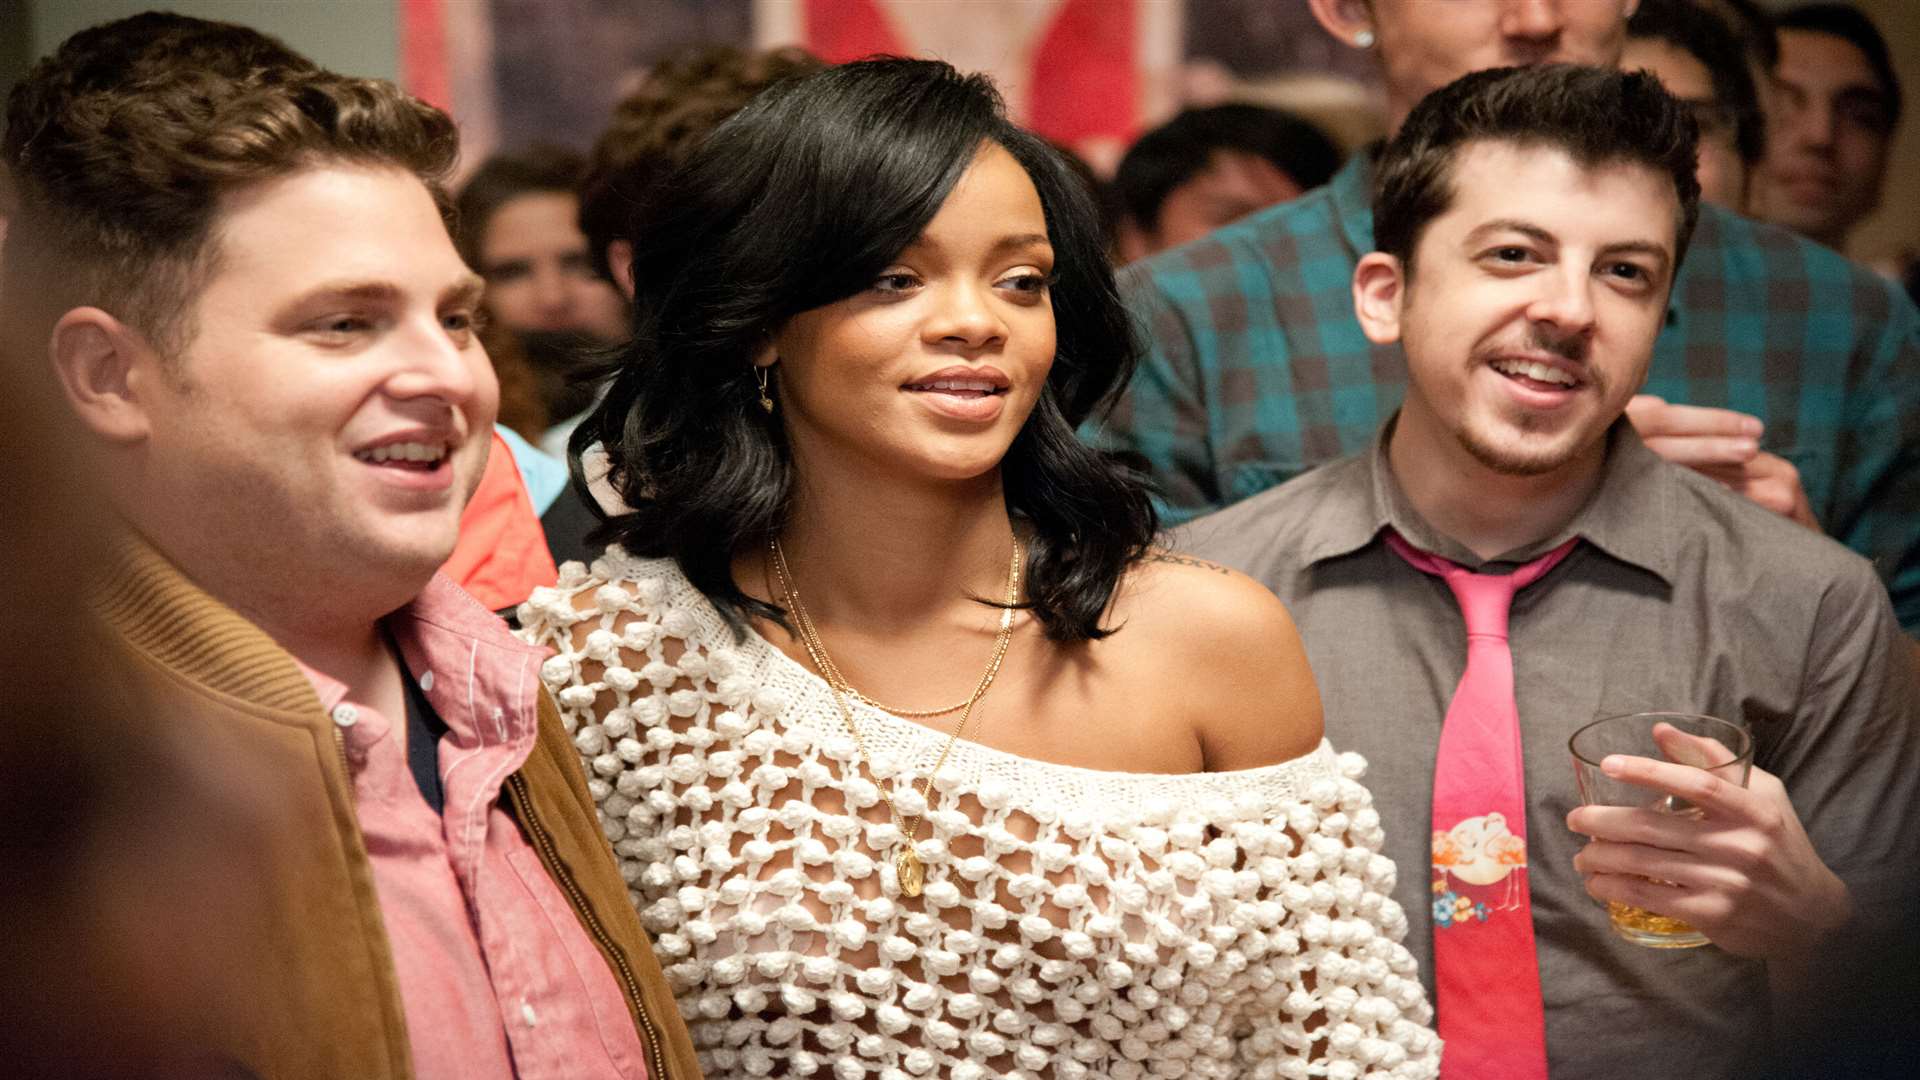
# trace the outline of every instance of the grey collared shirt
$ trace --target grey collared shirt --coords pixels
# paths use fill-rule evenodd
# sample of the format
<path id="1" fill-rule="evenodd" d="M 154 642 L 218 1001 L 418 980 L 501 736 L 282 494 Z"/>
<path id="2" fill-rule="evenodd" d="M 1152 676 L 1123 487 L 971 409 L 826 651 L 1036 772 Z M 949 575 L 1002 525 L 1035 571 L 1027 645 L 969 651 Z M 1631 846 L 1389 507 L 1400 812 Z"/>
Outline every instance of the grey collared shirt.
<path id="1" fill-rule="evenodd" d="M 1399 876 L 1394 895 L 1410 916 L 1408 943 L 1432 985 L 1431 802 L 1433 768 L 1443 717 L 1465 663 L 1465 633 L 1446 583 L 1405 563 L 1380 538 L 1390 526 L 1416 546 L 1476 570 L 1503 573 L 1577 535 L 1583 542 L 1555 569 L 1516 595 L 1509 621 L 1526 777 L 1530 888 L 1546 1009 L 1549 1058 L 1554 1080 L 1735 1077 L 1765 1039 L 1770 1001 L 1764 964 L 1710 948 L 1657 952 L 1616 938 L 1571 863 L 1584 841 L 1564 826 L 1577 801 L 1566 741 L 1577 727 L 1598 716 L 1639 711 L 1685 711 L 1746 720 L 1755 734 L 1756 764 L 1781 778 L 1820 855 L 1851 888 L 1865 918 L 1912 903 L 1920 857 L 1920 684 L 1884 589 L 1865 559 L 1649 452 L 1623 420 L 1610 432 L 1605 472 L 1593 497 L 1562 531 L 1526 548 L 1483 561 L 1421 520 L 1397 486 L 1383 452 L 1391 421 L 1367 452 L 1341 460 L 1184 527 L 1173 539 L 1177 548 L 1245 571 L 1277 592 L 1299 626 L 1324 701 L 1327 733 L 1337 748 L 1362 753 Z"/>

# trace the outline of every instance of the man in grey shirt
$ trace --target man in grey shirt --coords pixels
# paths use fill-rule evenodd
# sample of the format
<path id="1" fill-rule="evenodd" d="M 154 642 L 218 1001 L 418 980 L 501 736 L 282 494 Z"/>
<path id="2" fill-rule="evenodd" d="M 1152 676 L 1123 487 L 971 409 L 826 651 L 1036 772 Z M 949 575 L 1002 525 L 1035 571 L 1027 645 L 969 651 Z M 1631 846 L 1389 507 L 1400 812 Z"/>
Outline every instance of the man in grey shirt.
<path id="1" fill-rule="evenodd" d="M 1787 988 L 1835 932 L 1872 933 L 1911 901 L 1920 853 L 1920 682 L 1884 590 L 1865 559 L 1649 452 L 1621 416 L 1644 377 L 1697 209 L 1693 126 L 1647 75 L 1554 66 L 1473 73 L 1416 107 L 1382 157 L 1374 207 L 1378 250 L 1359 261 L 1352 286 L 1357 319 L 1372 342 L 1401 345 L 1410 376 L 1406 402 L 1369 449 L 1187 526 L 1178 546 L 1253 574 L 1289 604 L 1309 650 L 1335 745 L 1366 755 L 1411 925 L 1407 943 L 1432 976 L 1434 901 L 1429 848 L 1436 748 L 1467 649 L 1462 615 L 1447 584 L 1395 553 L 1387 536 L 1480 573 L 1503 573 L 1571 541 L 1571 553 L 1513 599 L 1509 629 L 1524 771 L 1526 860 L 1551 1074 L 1557 1080 L 1736 1077 L 1755 1059 L 1769 1029 L 1769 981 Z M 1681 767 L 1633 759 L 1638 776 L 1703 804 L 1704 819 L 1578 807 L 1566 740 L 1577 727 L 1598 716 L 1654 709 L 1744 719 L 1756 736 L 1756 764 L 1748 789 L 1685 790 Z M 1621 900 L 1693 923 L 1718 947 L 1673 951 L 1646 950 L 1614 936 L 1598 900 Z"/>

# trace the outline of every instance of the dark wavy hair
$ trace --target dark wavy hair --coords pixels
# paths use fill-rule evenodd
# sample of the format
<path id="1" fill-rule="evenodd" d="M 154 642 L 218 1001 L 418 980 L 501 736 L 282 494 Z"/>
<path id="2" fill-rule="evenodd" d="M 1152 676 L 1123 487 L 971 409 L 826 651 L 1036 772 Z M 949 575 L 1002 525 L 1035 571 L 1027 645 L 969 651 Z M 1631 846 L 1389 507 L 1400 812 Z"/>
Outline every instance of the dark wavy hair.
<path id="1" fill-rule="evenodd" d="M 1057 261 L 1050 295 L 1059 345 L 1046 385 L 1000 466 L 1008 509 L 1029 527 L 1028 604 L 1053 641 L 1072 642 L 1105 636 L 1102 617 L 1127 566 L 1143 554 L 1158 525 L 1142 477 L 1119 461 L 1080 442 L 1075 429 L 1126 384 L 1138 350 L 1114 283 L 1093 200 L 1054 149 L 1008 121 L 991 82 L 936 61 L 876 58 L 777 84 L 715 130 L 655 193 L 636 218 L 634 334 L 603 400 L 571 439 L 576 484 L 584 484 L 579 456 L 596 441 L 610 454 L 610 479 L 632 511 L 607 520 L 599 533 L 638 555 L 673 557 L 737 630 L 750 614 L 785 622 L 785 611 L 744 595 L 731 577 L 731 558 L 746 545 L 762 544 L 782 526 L 795 479 L 782 421 L 761 411 L 750 361 L 770 335 L 795 315 L 856 295 L 921 234 L 984 144 L 998 143 L 1023 166 L 1039 194 Z"/>

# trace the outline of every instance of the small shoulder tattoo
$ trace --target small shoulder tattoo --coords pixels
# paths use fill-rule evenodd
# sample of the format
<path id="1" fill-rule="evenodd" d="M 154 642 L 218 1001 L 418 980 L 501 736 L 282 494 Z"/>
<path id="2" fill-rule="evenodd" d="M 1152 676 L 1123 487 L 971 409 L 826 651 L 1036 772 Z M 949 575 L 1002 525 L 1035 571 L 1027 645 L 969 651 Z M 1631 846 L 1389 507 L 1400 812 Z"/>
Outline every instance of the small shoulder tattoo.
<path id="1" fill-rule="evenodd" d="M 1231 573 L 1227 568 L 1215 563 L 1194 557 L 1163 551 L 1155 551 L 1147 554 L 1143 561 L 1185 566 L 1225 575 Z"/>

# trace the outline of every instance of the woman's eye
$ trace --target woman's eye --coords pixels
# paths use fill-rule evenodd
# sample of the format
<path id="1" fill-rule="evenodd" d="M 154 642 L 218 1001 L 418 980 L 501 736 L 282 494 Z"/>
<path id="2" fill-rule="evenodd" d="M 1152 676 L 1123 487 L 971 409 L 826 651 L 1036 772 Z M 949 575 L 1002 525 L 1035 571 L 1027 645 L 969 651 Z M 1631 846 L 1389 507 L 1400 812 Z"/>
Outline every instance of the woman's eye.
<path id="1" fill-rule="evenodd" d="M 1034 271 L 1028 271 L 1002 278 L 1000 284 L 1019 292 L 1036 294 L 1044 292 L 1051 286 L 1050 276 Z"/>
<path id="2" fill-rule="evenodd" d="M 1496 260 L 1504 262 L 1524 262 L 1530 257 L 1529 251 L 1523 247 L 1509 246 L 1495 249 L 1492 254 Z"/>
<path id="3" fill-rule="evenodd" d="M 884 293 L 897 293 L 911 290 L 917 283 L 917 279 L 913 275 L 904 273 L 887 273 L 878 276 L 873 283 L 873 288 L 877 291 Z"/>

